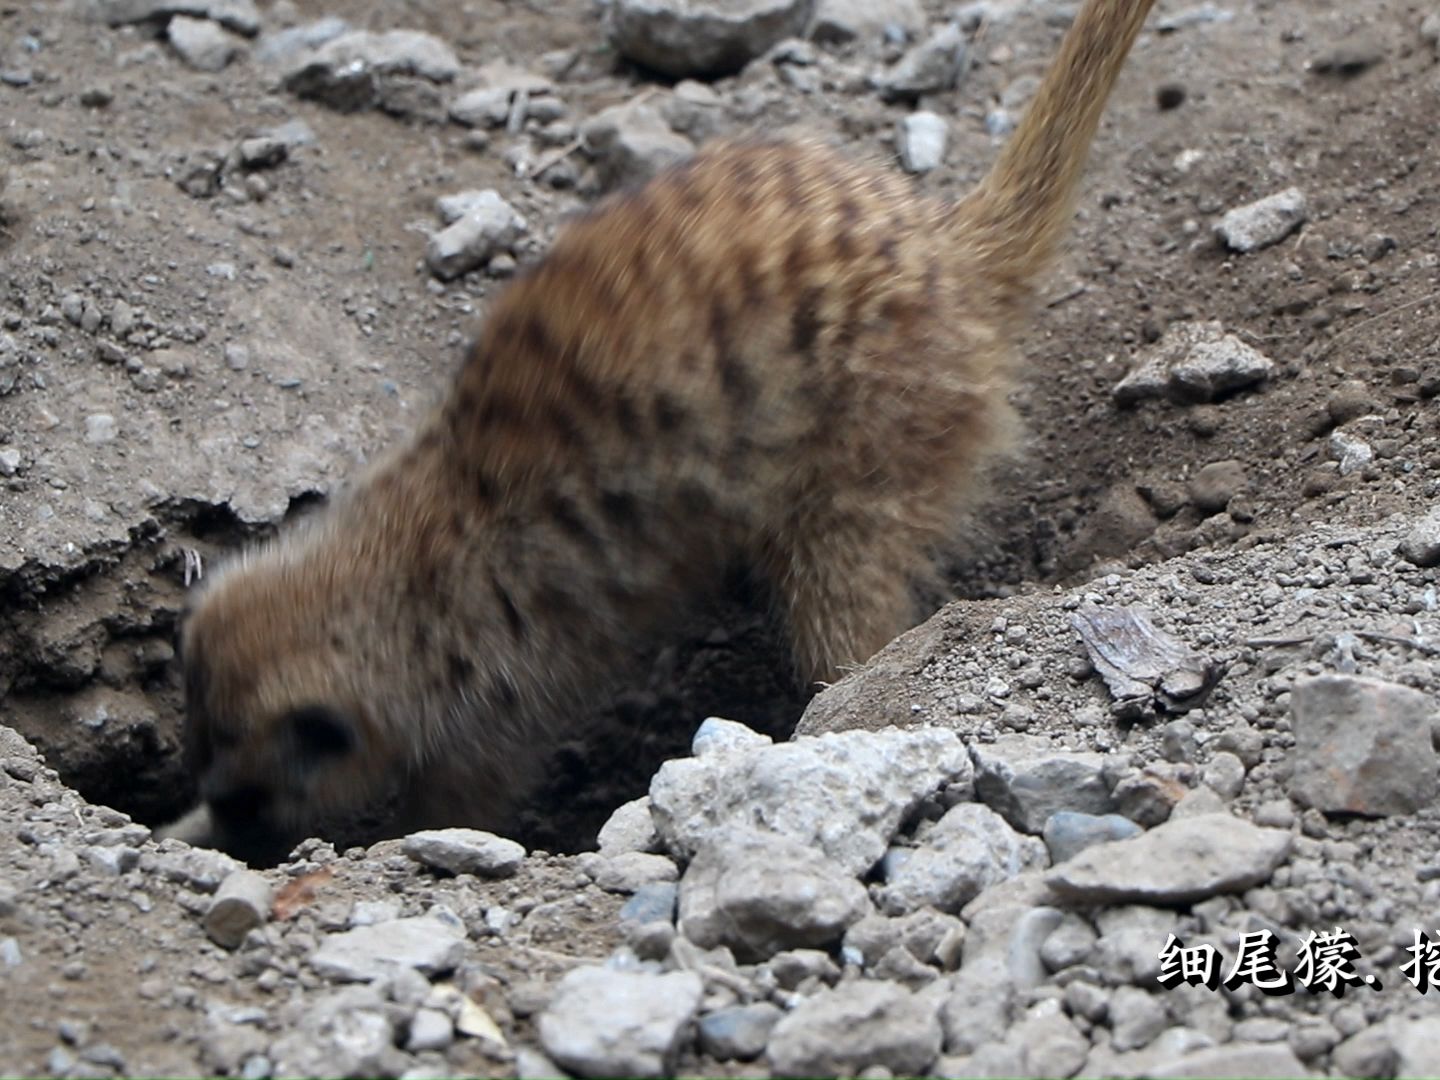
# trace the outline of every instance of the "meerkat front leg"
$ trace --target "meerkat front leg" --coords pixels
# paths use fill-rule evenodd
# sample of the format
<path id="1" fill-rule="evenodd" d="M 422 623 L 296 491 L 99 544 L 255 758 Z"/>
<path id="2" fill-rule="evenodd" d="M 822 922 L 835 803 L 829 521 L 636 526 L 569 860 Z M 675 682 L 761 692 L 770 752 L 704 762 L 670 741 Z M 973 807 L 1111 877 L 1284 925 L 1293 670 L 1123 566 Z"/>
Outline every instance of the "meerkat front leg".
<path id="1" fill-rule="evenodd" d="M 766 555 L 767 570 L 785 618 L 798 675 L 808 683 L 831 683 L 865 662 L 914 622 L 913 581 L 928 563 L 923 542 L 900 531 L 893 521 L 825 516 L 811 521 L 784 536 Z"/>

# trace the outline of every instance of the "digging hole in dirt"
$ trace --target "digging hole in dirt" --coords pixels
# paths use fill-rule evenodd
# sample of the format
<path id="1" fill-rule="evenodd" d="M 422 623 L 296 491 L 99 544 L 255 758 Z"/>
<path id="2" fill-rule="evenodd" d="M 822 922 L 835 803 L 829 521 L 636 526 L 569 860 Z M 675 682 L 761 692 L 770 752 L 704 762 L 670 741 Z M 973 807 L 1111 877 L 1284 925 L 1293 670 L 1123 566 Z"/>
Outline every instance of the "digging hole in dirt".
<path id="1" fill-rule="evenodd" d="M 246 527 L 225 507 L 191 504 L 173 508 L 129 545 L 59 577 L 33 581 L 9 600 L 14 617 L 1 633 L 0 692 L 9 722 L 39 746 L 64 780 L 93 802 L 111 805 L 152 826 L 172 821 L 193 806 L 196 788 L 181 764 L 182 701 L 180 667 L 174 646 L 186 599 L 187 579 L 269 532 Z M 782 740 L 791 734 L 810 696 L 792 677 L 779 628 L 767 614 L 763 591 L 736 574 L 713 605 L 696 610 L 693 633 L 676 640 L 642 663 L 611 702 L 577 718 L 569 734 L 555 747 L 545 783 L 519 806 L 504 830 L 532 848 L 561 852 L 586 850 L 615 806 L 644 794 L 656 769 L 666 760 L 687 755 L 695 728 L 707 715 L 724 715 Z M 969 556 L 953 578 L 953 595 L 984 596 L 1016 588 L 1041 544 L 1012 542 L 1029 527 L 1016 521 L 1008 544 L 968 543 Z M 292 502 L 286 524 L 319 505 L 320 499 L 306 498 Z M 358 832 L 333 838 L 342 845 L 376 838 Z M 932 594 L 922 600 L 926 613 L 950 597 Z"/>

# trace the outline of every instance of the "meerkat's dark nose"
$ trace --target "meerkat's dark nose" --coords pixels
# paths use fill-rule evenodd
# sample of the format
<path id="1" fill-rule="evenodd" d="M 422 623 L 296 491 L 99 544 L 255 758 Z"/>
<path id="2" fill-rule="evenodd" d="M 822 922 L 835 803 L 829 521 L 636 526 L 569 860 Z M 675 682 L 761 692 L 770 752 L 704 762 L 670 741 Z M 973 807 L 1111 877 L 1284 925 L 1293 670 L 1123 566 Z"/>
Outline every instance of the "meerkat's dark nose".
<path id="1" fill-rule="evenodd" d="M 215 846 L 252 866 L 272 866 L 282 861 L 298 838 L 279 828 L 272 815 L 273 797 L 270 790 L 259 784 L 246 783 L 206 793 Z"/>

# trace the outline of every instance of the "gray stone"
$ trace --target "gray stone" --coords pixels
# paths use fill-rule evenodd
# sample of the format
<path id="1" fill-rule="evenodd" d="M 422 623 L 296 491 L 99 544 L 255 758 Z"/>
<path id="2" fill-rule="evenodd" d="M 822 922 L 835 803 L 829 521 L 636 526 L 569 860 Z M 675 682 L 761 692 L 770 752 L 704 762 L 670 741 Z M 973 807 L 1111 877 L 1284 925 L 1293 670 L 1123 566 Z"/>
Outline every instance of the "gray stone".
<path id="1" fill-rule="evenodd" d="M 948 135 L 948 126 L 944 118 L 933 112 L 922 110 L 910 114 L 902 119 L 899 129 L 899 154 L 902 167 L 908 172 L 919 174 L 933 170 L 943 163 Z"/>
<path id="2" fill-rule="evenodd" d="M 334 38 L 312 51 L 301 53 L 284 66 L 281 81 L 284 88 L 300 97 L 314 99 L 338 111 L 352 112 L 381 106 L 395 113 L 420 115 L 429 120 L 444 121 L 445 110 L 433 85 L 450 81 L 461 71 L 458 59 L 448 45 L 432 35 L 412 30 L 393 30 L 380 33 L 353 31 Z"/>
<path id="3" fill-rule="evenodd" d="M 303 53 L 313 50 L 349 32 L 353 28 L 347 21 L 336 16 L 327 16 L 313 21 L 264 35 L 256 45 L 253 55 L 258 62 L 269 64 L 281 64 L 290 62 Z"/>
<path id="4" fill-rule="evenodd" d="M 927 906 L 954 913 L 984 889 L 1028 869 L 1043 867 L 1049 862 L 1042 842 L 1016 833 L 997 813 L 977 803 L 961 803 L 950 810 L 924 834 L 920 846 L 908 852 L 904 860 L 897 860 L 880 895 L 880 905 L 890 914 L 903 914 Z"/>
<path id="5" fill-rule="evenodd" d="M 253 37 L 258 33 L 261 25 L 259 13 L 253 0 L 87 0 L 88 6 L 95 15 L 112 26 L 149 21 L 157 21 L 176 16 L 187 16 L 214 21 L 238 33 Z"/>
<path id="6" fill-rule="evenodd" d="M 926 907 L 899 917 L 869 915 L 850 926 L 843 939 L 842 956 L 845 962 L 867 967 L 875 965 L 898 948 L 904 949 L 919 962 L 950 970 L 958 964 L 959 954 L 965 939 L 965 925 L 956 917 Z"/>
<path id="7" fill-rule="evenodd" d="M 935 729 L 850 731 L 728 751 L 701 759 L 676 759 L 663 764 L 651 784 L 652 811 L 663 844 L 674 854 L 687 856 L 740 825 L 788 836 L 804 846 L 817 848 L 849 875 L 867 873 L 883 855 L 903 820 L 926 798 L 951 783 L 969 784 L 971 769 L 969 757 L 954 731 Z"/>
<path id="8" fill-rule="evenodd" d="M 139 850 L 128 845 L 116 846 L 88 846 L 82 850 L 83 857 L 92 867 L 109 876 L 116 877 L 123 875 L 139 864 L 141 855 Z"/>
<path id="9" fill-rule="evenodd" d="M 521 1046 L 515 1048 L 515 1064 L 517 1080 L 565 1080 L 567 1074 L 546 1055 L 530 1048 Z"/>
<path id="10" fill-rule="evenodd" d="M 1333 1064 L 1342 1076 L 1377 1079 L 1395 1077 L 1398 1068 L 1399 1054 L 1387 1025 L 1376 1024 L 1350 1036 L 1336 1046 L 1330 1055 Z"/>
<path id="11" fill-rule="evenodd" d="M 622 922 L 646 923 L 658 921 L 671 922 L 674 918 L 678 895 L 678 886 L 672 882 L 643 884 L 620 910 L 619 917 Z"/>
<path id="12" fill-rule="evenodd" d="M 454 1042 L 455 1032 L 453 1023 L 447 1014 L 437 1009 L 427 1008 L 419 1008 L 411 1019 L 405 1045 L 406 1049 L 413 1053 L 428 1051 L 444 1051 Z"/>
<path id="13" fill-rule="evenodd" d="M 1016 1069 L 1005 1069 L 1004 1074 L 1041 1078 L 1071 1076 L 1084 1064 L 1089 1048 L 1089 1042 L 1064 1013 L 1059 1000 L 1049 999 L 1037 1003 L 1028 1010 L 1023 1018 L 1006 1033 L 1003 1041 L 1004 1051 L 998 1055 L 1000 1061 L 1019 1065 Z"/>
<path id="14" fill-rule="evenodd" d="M 879 1065 L 898 1075 L 920 1075 L 927 1071 L 940 1053 L 943 1035 L 938 1013 L 941 997 L 931 992 L 914 993 L 890 983 L 856 980 L 806 998 L 778 1022 L 770 1036 L 766 1057 L 777 1075 L 794 1077 L 848 1075 Z"/>
<path id="15" fill-rule="evenodd" d="M 917 35 L 926 25 L 925 13 L 918 0 L 817 0 L 811 34 L 814 40 L 823 43 L 843 43 L 857 39 L 877 44 L 887 32 L 898 30 L 909 36 Z"/>
<path id="16" fill-rule="evenodd" d="M 874 83 L 886 100 L 914 100 L 924 95 L 938 93 L 955 88 L 968 66 L 968 45 L 964 33 L 957 23 L 949 23 L 906 52 L 894 66 L 874 77 Z"/>
<path id="17" fill-rule="evenodd" d="M 1098 938 L 1097 932 L 1082 916 L 1068 912 L 1045 938 L 1040 949 L 1040 958 L 1046 970 L 1054 972 L 1086 962 L 1090 956 Z"/>
<path id="18" fill-rule="evenodd" d="M 1064 862 L 1087 848 L 1097 844 L 1126 839 L 1139 835 L 1142 831 L 1141 827 L 1130 819 L 1118 814 L 1095 815 L 1070 811 L 1061 811 L 1054 814 L 1047 820 L 1042 834 L 1053 864 Z"/>
<path id="19" fill-rule="evenodd" d="M 1158 982 L 1161 966 L 1157 941 L 1163 943 L 1178 927 L 1178 915 L 1172 910 L 1144 905 L 1121 905 L 1098 910 L 1093 917 L 1100 934 L 1086 962 L 1115 983 L 1128 983 L 1159 989 Z"/>
<path id="20" fill-rule="evenodd" d="M 1243 763 L 1240 758 L 1232 753 L 1222 751 L 1214 754 L 1204 768 L 1202 774 L 1203 781 L 1223 799 L 1232 800 L 1238 796 L 1244 784 L 1246 771 Z"/>
<path id="21" fill-rule="evenodd" d="M 840 978 L 840 969 L 825 951 L 814 949 L 794 949 L 774 955 L 762 966 L 774 976 L 776 984 L 787 990 L 795 990 L 808 981 L 813 979 L 831 986 Z"/>
<path id="22" fill-rule="evenodd" d="M 216 891 L 221 883 L 234 872 L 246 869 L 244 864 L 221 852 L 203 848 L 194 848 L 168 839 L 154 857 L 153 868 L 166 879 L 180 883 L 195 891 L 208 894 Z"/>
<path id="23" fill-rule="evenodd" d="M 12 447 L 0 448 L 0 476 L 14 476 L 20 469 L 22 462 L 22 456 L 20 451 Z"/>
<path id="24" fill-rule="evenodd" d="M 1241 891 L 1265 881 L 1289 853 L 1293 837 L 1287 831 L 1261 828 L 1221 813 L 1166 822 L 1137 837 L 1090 848 L 1045 874 L 1048 887 L 1067 899 L 1083 903 L 1119 903 L 1129 901 L 1163 904 L 1188 903 L 1221 893 Z"/>
<path id="25" fill-rule="evenodd" d="M 191 67 L 201 71 L 216 72 L 223 70 L 240 53 L 240 45 L 225 30 L 214 22 L 182 15 L 178 15 L 171 19 L 167 27 L 168 40 L 179 56 Z"/>
<path id="26" fill-rule="evenodd" d="M 1117 1051 L 1128 1051 L 1146 1047 L 1157 1038 L 1169 1023 L 1165 1007 L 1155 996 L 1135 986 L 1122 986 L 1117 988 L 1110 1000 L 1108 1010 L 1111 1020 L 1112 1035 L 1111 1044 Z"/>
<path id="27" fill-rule="evenodd" d="M 391 921 L 400 917 L 401 907 L 400 902 L 393 900 L 358 900 L 353 905 L 348 916 L 347 923 L 348 927 L 368 926 Z"/>
<path id="28" fill-rule="evenodd" d="M 628 852 L 655 852 L 660 842 L 650 810 L 650 799 L 646 796 L 626 803 L 615 810 L 598 832 L 597 844 L 600 855 L 613 856 Z"/>
<path id="29" fill-rule="evenodd" d="M 1235 1042 L 1223 1046 L 1197 1050 L 1178 1059 L 1162 1063 L 1146 1074 L 1154 1080 L 1181 1080 L 1186 1077 L 1198 1080 L 1211 1077 L 1242 1076 L 1259 1080 L 1282 1080 L 1312 1075 L 1285 1044 L 1278 1043 L 1256 1044 Z"/>
<path id="30" fill-rule="evenodd" d="M 1372 462 L 1375 456 L 1374 448 L 1366 441 L 1345 431 L 1333 431 L 1329 437 L 1328 446 L 1331 457 L 1338 462 L 1340 475 L 1347 476 L 1359 471 Z"/>
<path id="31" fill-rule="evenodd" d="M 289 145 L 286 140 L 272 132 L 255 136 L 242 140 L 237 148 L 243 165 L 248 168 L 254 169 L 271 168 L 285 161 L 289 153 Z"/>
<path id="32" fill-rule="evenodd" d="M 1274 362 L 1232 334 L 1226 334 L 1218 321 L 1196 323 L 1179 323 L 1168 328 L 1160 341 L 1142 354 L 1133 370 L 1114 387 L 1113 395 L 1119 404 L 1130 404 L 1149 397 L 1166 396 L 1180 403 L 1209 402 L 1220 396 L 1267 379 L 1274 370 Z"/>
<path id="33" fill-rule="evenodd" d="M 1008 735 L 990 744 L 971 746 L 970 754 L 975 767 L 974 785 L 977 798 L 995 810 L 1017 830 L 1039 836 L 1051 816 L 1061 810 L 1103 815 L 1113 809 L 1109 784 L 1103 774 L 1106 759 L 1104 754 L 1060 749 L 1049 739 L 1041 736 Z"/>
<path id="34" fill-rule="evenodd" d="M 551 80 L 503 60 L 483 64 L 476 73 L 480 84 L 453 99 L 448 108 L 449 119 L 468 127 L 490 128 L 504 126 L 513 120 L 522 124 L 527 117 L 540 118 L 548 113 L 548 119 L 554 119 L 563 114 L 563 104 L 553 97 L 555 87 Z M 532 98 L 547 102 L 547 105 L 532 104 Z"/>
<path id="35" fill-rule="evenodd" d="M 1292 187 L 1229 211 L 1215 224 L 1215 233 L 1230 249 L 1243 253 L 1250 253 L 1279 242 L 1307 219 L 1307 203 L 1304 193 L 1298 188 Z"/>
<path id="36" fill-rule="evenodd" d="M 543 1050 L 561 1066 L 581 1076 L 620 1076 L 655 1077 L 669 1075 L 699 1006 L 703 985 L 699 976 L 689 971 L 658 974 L 618 971 L 597 967 L 583 967 L 568 972 L 538 1019 L 538 1030 Z"/>
<path id="37" fill-rule="evenodd" d="M 1432 509 L 1415 523 L 1407 532 L 1398 547 L 1399 554 L 1408 561 L 1422 567 L 1432 567 L 1440 564 L 1440 507 Z"/>
<path id="38" fill-rule="evenodd" d="M 1437 763 L 1429 729 L 1438 711 L 1431 696 L 1402 685 L 1369 678 L 1331 675 L 1298 682 L 1291 693 L 1291 714 L 1294 737 L 1288 791 L 1294 801 L 1325 811 L 1383 816 L 1413 813 L 1434 802 L 1437 792 Z"/>
<path id="39" fill-rule="evenodd" d="M 701 1017 L 698 1026 L 700 1047 L 704 1052 L 721 1061 L 734 1060 L 749 1061 L 763 1053 L 772 1030 L 783 1014 L 780 1008 L 768 1002 L 758 1002 L 754 1004 L 732 1006 L 720 1009 Z"/>
<path id="40" fill-rule="evenodd" d="M 671 130 L 657 110 L 647 104 L 631 102 L 605 108 L 581 125 L 580 136 L 584 150 L 594 160 L 601 185 L 607 189 L 642 183 L 669 166 L 677 164 L 694 154 L 694 145 L 687 139 Z"/>
<path id="41" fill-rule="evenodd" d="M 1246 490 L 1248 483 L 1244 462 L 1228 459 L 1208 463 L 1196 471 L 1187 485 L 1190 501 L 1199 510 L 1207 515 L 1223 512 L 1234 497 Z"/>
<path id="42" fill-rule="evenodd" d="M 453 100 L 448 107 L 448 114 L 455 122 L 467 127 L 501 127 L 509 120 L 514 91 L 508 87 L 481 87 L 466 92 Z"/>
<path id="43" fill-rule="evenodd" d="M 237 948 L 250 930 L 264 924 L 270 916 L 273 893 L 270 883 L 264 875 L 252 870 L 241 870 L 228 875 L 220 885 L 204 917 L 203 923 L 207 936 L 221 946 L 230 949 Z"/>
<path id="44" fill-rule="evenodd" d="M 487 262 L 491 257 L 512 247 L 529 230 L 527 221 L 492 189 L 479 193 L 462 217 L 431 236 L 426 248 L 425 259 L 433 274 L 443 279 L 451 279 Z"/>
<path id="45" fill-rule="evenodd" d="M 717 76 L 734 73 L 784 40 L 802 34 L 813 10 L 813 0 L 615 0 L 610 10 L 609 37 L 622 57 L 673 78 Z"/>
<path id="46" fill-rule="evenodd" d="M 1291 1028 L 1286 1036 L 1289 1046 L 1299 1059 L 1308 1064 L 1330 1051 L 1340 1042 L 1341 1036 L 1337 1029 L 1330 1023 L 1322 1018 L 1312 1017 L 1301 1020 Z"/>
<path id="47" fill-rule="evenodd" d="M 323 996 L 307 995 L 295 1001 L 281 1018 L 282 1035 L 270 1044 L 269 1052 L 275 1076 L 348 1077 L 373 1076 L 398 1076 L 408 1063 L 395 1045 L 395 1021 L 380 993 L 372 987 L 351 987 Z"/>
<path id="48" fill-rule="evenodd" d="M 85 441 L 93 445 L 104 444 L 115 440 L 117 431 L 115 418 L 111 414 L 101 413 L 88 415 L 84 420 L 85 430 Z"/>
<path id="49" fill-rule="evenodd" d="M 639 852 L 623 852 L 612 857 L 598 856 L 594 876 L 595 883 L 607 891 L 622 893 L 633 893 L 645 885 L 675 881 L 679 875 L 675 862 L 662 855 Z"/>
<path id="50" fill-rule="evenodd" d="M 729 835 L 702 848 L 688 867 L 679 890 L 679 926 L 686 937 L 704 949 L 726 944 L 739 955 L 762 959 L 784 949 L 826 945 L 839 940 L 847 927 L 868 913 L 869 901 L 865 888 L 851 874 L 818 851 L 776 834 L 736 828 Z"/>
<path id="51" fill-rule="evenodd" d="M 483 877 L 499 878 L 513 875 L 524 861 L 526 854 L 524 847 L 517 842 L 480 830 L 463 828 L 422 831 L 411 834 L 402 840 L 402 851 L 408 857 L 427 866 L 456 874 L 467 873 Z"/>
<path id="52" fill-rule="evenodd" d="M 701 723 L 692 739 L 691 752 L 694 757 L 701 759 L 721 756 L 727 753 L 773 745 L 774 739 L 754 730 L 743 724 L 717 717 L 709 717 Z"/>
<path id="53" fill-rule="evenodd" d="M 382 74 L 412 75 L 438 83 L 450 82 L 459 74 L 462 65 L 448 44 L 434 35 L 414 30 L 396 29 L 382 32 L 355 31 L 327 40 L 315 53 L 312 62 L 336 69 L 359 65 Z"/>
<path id="54" fill-rule="evenodd" d="M 385 976 L 400 968 L 411 968 L 429 976 L 456 968 L 465 954 L 465 932 L 462 925 L 433 915 L 424 915 L 358 927 L 326 937 L 309 957 L 310 966 L 320 975 L 340 981 L 367 981 Z"/>
<path id="55" fill-rule="evenodd" d="M 1440 1076 L 1440 1018 L 1432 1015 L 1413 1019 L 1395 1019 L 1390 1022 L 1391 1039 L 1397 1055 L 1397 1069 L 1395 1074 L 1398 1080 Z"/>

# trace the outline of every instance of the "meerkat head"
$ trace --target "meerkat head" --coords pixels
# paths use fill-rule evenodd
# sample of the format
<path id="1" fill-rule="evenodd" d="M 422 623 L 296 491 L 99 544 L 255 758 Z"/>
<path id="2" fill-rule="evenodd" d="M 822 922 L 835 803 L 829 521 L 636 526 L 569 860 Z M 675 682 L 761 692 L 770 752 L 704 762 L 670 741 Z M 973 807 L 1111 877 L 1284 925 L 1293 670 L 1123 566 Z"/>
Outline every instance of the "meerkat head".
<path id="1" fill-rule="evenodd" d="M 382 713 L 405 693 L 374 643 L 386 639 L 385 627 L 367 623 L 363 634 L 346 625 L 347 615 L 365 602 L 338 578 L 269 553 L 237 566 L 201 593 L 183 627 L 181 641 L 186 703 L 185 755 L 209 814 L 212 844 L 253 862 L 275 861 L 325 821 L 366 812 L 387 797 L 386 783 L 403 771 L 406 753 L 392 744 L 395 725 L 382 723 Z M 365 604 L 372 618 L 383 618 L 383 606 Z"/>

